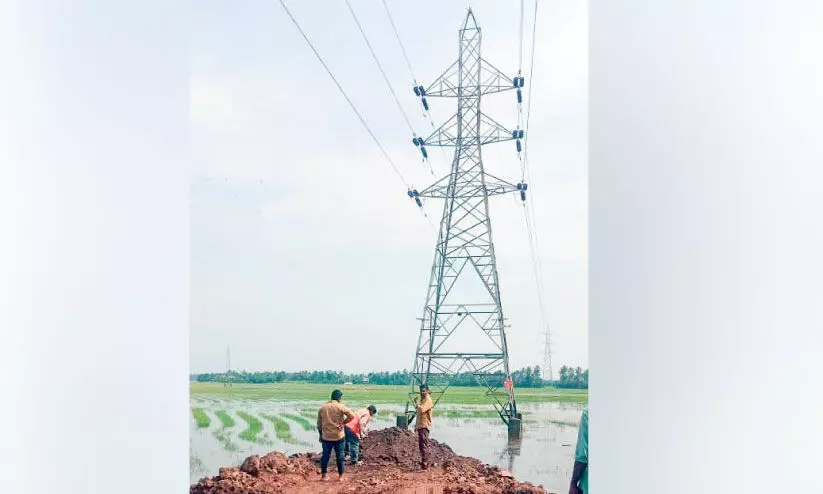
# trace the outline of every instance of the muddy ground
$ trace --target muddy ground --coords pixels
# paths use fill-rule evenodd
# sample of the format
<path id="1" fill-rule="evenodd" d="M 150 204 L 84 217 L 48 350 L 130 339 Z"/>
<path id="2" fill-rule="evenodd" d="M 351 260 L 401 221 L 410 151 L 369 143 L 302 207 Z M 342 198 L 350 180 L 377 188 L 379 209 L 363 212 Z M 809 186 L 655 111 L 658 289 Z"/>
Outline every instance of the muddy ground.
<path id="1" fill-rule="evenodd" d="M 496 467 L 486 465 L 476 459 L 457 455 L 447 446 L 431 439 L 430 448 L 432 467 L 424 471 L 420 469 L 420 459 L 416 435 L 410 431 L 394 427 L 371 432 L 361 443 L 362 466 L 347 466 L 343 481 L 338 481 L 334 458 L 329 462 L 329 481 L 321 482 L 319 475 L 319 455 L 314 452 L 287 457 L 275 451 L 262 457 L 254 455 L 246 459 L 240 467 L 221 468 L 217 476 L 203 479 L 190 487 L 190 494 L 271 494 L 291 493 L 304 494 L 337 493 L 380 494 L 485 494 L 500 493 L 507 494 L 548 493 L 541 487 L 516 481 L 511 474 Z"/>

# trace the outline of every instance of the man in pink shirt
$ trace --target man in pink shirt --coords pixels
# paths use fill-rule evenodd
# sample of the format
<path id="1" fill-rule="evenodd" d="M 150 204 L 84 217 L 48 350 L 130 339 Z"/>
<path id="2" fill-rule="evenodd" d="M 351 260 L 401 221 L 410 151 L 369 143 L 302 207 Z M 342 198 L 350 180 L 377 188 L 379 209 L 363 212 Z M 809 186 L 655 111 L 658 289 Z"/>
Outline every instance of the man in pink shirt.
<path id="1" fill-rule="evenodd" d="M 350 454 L 350 460 L 352 465 L 358 465 L 360 439 L 366 436 L 366 432 L 372 416 L 377 413 L 377 409 L 373 404 L 368 407 L 355 411 L 355 417 L 345 424 L 345 437 L 346 441 L 345 448 L 347 454 Z"/>

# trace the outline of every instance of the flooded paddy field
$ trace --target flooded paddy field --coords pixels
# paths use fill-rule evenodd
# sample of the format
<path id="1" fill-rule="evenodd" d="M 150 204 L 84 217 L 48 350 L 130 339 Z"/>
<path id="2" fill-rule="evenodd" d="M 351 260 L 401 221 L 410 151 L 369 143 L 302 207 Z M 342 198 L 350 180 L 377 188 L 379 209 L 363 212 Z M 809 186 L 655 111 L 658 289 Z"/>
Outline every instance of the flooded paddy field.
<path id="1" fill-rule="evenodd" d="M 318 434 L 314 426 L 318 409 L 326 400 L 318 397 L 330 392 L 333 386 L 308 385 L 286 386 L 247 385 L 231 387 L 193 385 L 190 401 L 190 481 L 195 484 L 202 477 L 216 475 L 220 467 L 239 465 L 247 456 L 277 451 L 287 454 L 319 451 Z M 474 457 L 484 462 L 510 471 L 520 480 L 542 485 L 550 491 L 564 493 L 570 480 L 578 424 L 585 401 L 579 393 L 560 401 L 539 401 L 527 398 L 517 405 L 523 416 L 523 438 L 509 442 L 505 426 L 490 405 L 458 402 L 473 401 L 482 391 L 469 389 L 446 395 L 435 410 L 431 437 L 450 446 L 457 454 Z M 379 413 L 373 419 L 372 430 L 395 426 L 395 416 L 403 412 L 406 388 L 375 386 L 342 388 L 344 392 L 343 402 L 354 409 L 375 404 Z"/>

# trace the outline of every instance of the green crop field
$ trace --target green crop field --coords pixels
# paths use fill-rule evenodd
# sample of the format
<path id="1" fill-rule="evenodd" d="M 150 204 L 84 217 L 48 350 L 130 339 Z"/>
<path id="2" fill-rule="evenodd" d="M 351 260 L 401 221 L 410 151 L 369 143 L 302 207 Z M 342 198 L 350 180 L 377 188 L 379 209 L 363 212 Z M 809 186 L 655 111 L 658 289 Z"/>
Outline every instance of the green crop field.
<path id="1" fill-rule="evenodd" d="M 404 386 L 364 385 L 330 385 L 288 382 L 272 384 L 234 384 L 230 387 L 217 383 L 191 383 L 189 424 L 191 441 L 190 476 L 193 482 L 204 475 L 215 475 L 221 466 L 242 464 L 244 458 L 252 454 L 262 456 L 272 451 L 279 451 L 287 455 L 319 450 L 318 435 L 315 426 L 319 408 L 335 388 L 343 390 L 343 403 L 358 409 L 374 403 L 379 411 L 370 424 L 371 431 L 394 426 L 396 416 L 404 414 L 409 388 Z M 466 454 L 473 454 L 480 443 L 491 452 L 507 447 L 496 432 L 505 431 L 505 425 L 485 394 L 485 389 L 477 387 L 455 387 L 448 390 L 435 411 L 437 433 L 449 435 L 449 445 Z M 534 442 L 549 437 L 554 438 L 551 443 L 557 448 L 562 444 L 575 444 L 580 413 L 588 400 L 588 391 L 548 388 L 517 388 L 518 403 L 528 403 L 524 409 L 525 441 L 531 441 L 534 448 L 545 447 L 546 443 Z M 558 449 L 566 454 L 568 449 Z"/>
<path id="2" fill-rule="evenodd" d="M 438 411 L 439 415 L 449 418 L 494 418 L 498 417 L 497 411 L 493 409 L 475 410 L 447 409 Z"/>
<path id="3" fill-rule="evenodd" d="M 219 443 L 224 450 L 229 451 L 238 451 L 238 445 L 231 441 L 229 434 L 223 431 L 215 431 L 212 435 Z"/>
<path id="4" fill-rule="evenodd" d="M 289 419 L 299 424 L 304 430 L 308 431 L 312 431 L 316 429 L 315 425 L 310 421 L 304 417 L 299 415 L 284 413 L 281 417 Z M 316 416 L 316 412 L 314 415 Z"/>
<path id="5" fill-rule="evenodd" d="M 247 428 L 240 433 L 238 437 L 247 441 L 265 443 L 265 440 L 257 436 L 262 430 L 262 423 L 254 416 L 246 412 L 239 411 L 236 412 L 239 417 L 247 423 Z"/>
<path id="6" fill-rule="evenodd" d="M 227 412 L 223 410 L 216 410 L 215 414 L 221 422 L 224 428 L 234 427 L 235 423 L 231 416 Z"/>
<path id="7" fill-rule="evenodd" d="M 363 403 L 405 403 L 408 398 L 409 387 L 403 386 L 363 385 L 335 385 L 300 383 L 244 384 L 236 383 L 226 388 L 222 383 L 204 383 L 194 382 L 190 384 L 191 397 L 214 397 L 226 399 L 294 401 L 323 401 L 328 400 L 333 389 L 341 389 L 343 393 L 343 401 Z M 548 388 L 519 388 L 515 390 L 518 403 L 562 402 L 569 403 L 588 403 L 588 390 Z M 484 389 L 477 387 L 451 387 L 439 402 L 445 404 L 464 405 L 487 404 L 489 399 L 484 396 Z"/>
<path id="8" fill-rule="evenodd" d="M 199 428 L 208 428 L 211 422 L 210 419 L 206 413 L 202 408 L 193 408 L 192 411 L 194 417 Z"/>
<path id="9" fill-rule="evenodd" d="M 275 429 L 276 436 L 280 439 L 287 440 L 287 441 L 292 439 L 292 436 L 290 426 L 287 422 L 276 416 L 271 415 L 267 414 L 261 414 L 262 417 L 270 421 L 274 425 Z"/>

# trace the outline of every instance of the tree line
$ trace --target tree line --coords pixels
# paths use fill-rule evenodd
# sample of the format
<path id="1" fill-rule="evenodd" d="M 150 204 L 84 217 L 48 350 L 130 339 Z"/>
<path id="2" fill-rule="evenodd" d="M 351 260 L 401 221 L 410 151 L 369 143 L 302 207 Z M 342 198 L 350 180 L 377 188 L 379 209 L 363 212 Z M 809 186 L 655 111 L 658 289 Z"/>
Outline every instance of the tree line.
<path id="1" fill-rule="evenodd" d="M 405 370 L 390 372 L 375 372 L 355 374 L 348 374 L 341 371 L 301 371 L 295 372 L 275 371 L 261 372 L 231 371 L 227 373 L 210 373 L 192 374 L 189 380 L 197 382 L 225 382 L 261 384 L 265 383 L 300 382 L 323 384 L 342 384 L 346 383 L 359 384 L 367 383 L 375 385 L 410 385 L 409 371 Z M 540 366 L 519 369 L 512 372 L 512 380 L 515 388 L 536 388 L 550 386 L 571 389 L 588 389 L 588 369 L 574 368 L 563 366 L 560 371 L 560 380 L 551 381 L 543 379 Z M 450 380 L 450 386 L 477 386 L 476 376 L 470 373 L 459 373 Z M 491 385 L 503 386 L 503 378 L 490 376 L 485 379 Z"/>
<path id="2" fill-rule="evenodd" d="M 573 368 L 565 366 L 560 368 L 560 379 L 552 384 L 559 388 L 572 389 L 588 389 L 588 369 L 584 370 L 580 367 Z"/>

